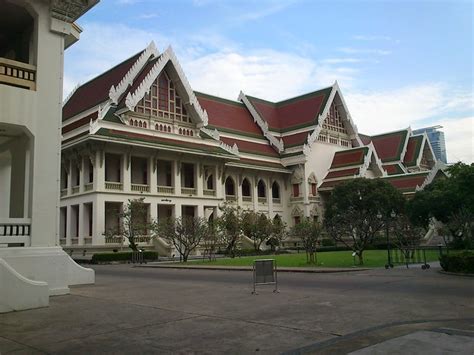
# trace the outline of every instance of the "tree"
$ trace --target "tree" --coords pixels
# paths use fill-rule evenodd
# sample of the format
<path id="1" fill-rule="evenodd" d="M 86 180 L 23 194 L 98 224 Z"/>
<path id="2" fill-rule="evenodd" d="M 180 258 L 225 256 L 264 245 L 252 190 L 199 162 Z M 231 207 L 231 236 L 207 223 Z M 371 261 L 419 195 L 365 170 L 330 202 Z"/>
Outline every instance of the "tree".
<path id="1" fill-rule="evenodd" d="M 201 244 L 204 249 L 204 258 L 207 254 L 209 261 L 215 260 L 215 255 L 218 246 L 221 242 L 217 228 L 217 224 L 213 221 L 208 221 L 208 230 L 206 234 L 202 240 Z"/>
<path id="2" fill-rule="evenodd" d="M 363 252 L 373 240 L 375 236 L 384 226 L 384 221 L 388 221 L 391 211 L 398 213 L 403 209 L 405 201 L 401 193 L 391 185 L 381 179 L 373 179 L 357 178 L 335 187 L 326 206 L 324 221 L 325 227 L 328 233 L 336 242 L 340 242 L 353 250 L 358 257 L 360 265 L 363 265 Z"/>
<path id="3" fill-rule="evenodd" d="M 217 230 L 219 234 L 219 237 L 225 245 L 226 253 L 233 258 L 235 257 L 238 246 L 239 239 L 241 235 L 242 229 L 242 212 L 240 207 L 234 207 L 227 204 L 224 204 L 220 209 L 222 212 L 221 216 L 216 219 Z"/>
<path id="4" fill-rule="evenodd" d="M 287 238 L 288 234 L 287 226 L 285 222 L 284 223 L 278 215 L 277 217 L 273 219 L 271 227 L 272 229 L 271 237 L 267 240 L 266 244 L 270 246 L 272 252 L 276 252 L 276 248 L 280 246 L 283 240 Z"/>
<path id="5" fill-rule="evenodd" d="M 154 225 L 155 234 L 158 235 L 166 240 L 175 247 L 182 258 L 183 262 L 187 262 L 189 255 L 201 242 L 209 231 L 207 219 L 199 217 L 181 217 L 177 218 L 168 218 L 160 221 Z"/>
<path id="6" fill-rule="evenodd" d="M 129 247 L 134 251 L 138 251 L 137 238 L 148 234 L 151 225 L 148 221 L 148 206 L 143 202 L 144 198 L 128 200 L 127 204 L 123 212 L 119 213 L 120 220 L 119 225 L 117 230 L 107 231 L 110 235 L 119 235 L 122 237 L 127 239 L 129 243 Z"/>
<path id="7" fill-rule="evenodd" d="M 306 217 L 298 224 L 293 227 L 291 231 L 292 235 L 301 239 L 304 248 L 305 248 L 307 260 L 307 263 L 316 264 L 317 262 L 317 248 L 320 243 L 322 232 L 322 227 L 320 223 L 310 218 Z"/>
<path id="8" fill-rule="evenodd" d="M 417 247 L 419 247 L 420 243 L 426 232 L 424 228 L 417 226 L 413 225 L 405 214 L 400 214 L 395 220 L 393 226 L 393 236 L 392 241 L 395 245 L 401 252 L 403 254 L 408 266 L 408 261 Z"/>
<path id="9" fill-rule="evenodd" d="M 408 202 L 407 213 L 414 224 L 427 227 L 433 217 L 445 225 L 444 230 L 448 231 L 453 239 L 463 244 L 465 248 L 469 248 L 473 245 L 474 225 L 474 164 L 467 165 L 461 162 L 458 162 L 447 169 L 448 177 L 437 179 L 423 190 L 417 192 L 412 200 Z"/>
<path id="10" fill-rule="evenodd" d="M 265 214 L 261 213 L 257 213 L 253 211 L 246 211 L 242 213 L 242 230 L 243 234 L 252 239 L 254 246 L 255 251 L 260 251 L 261 245 L 266 240 L 271 236 L 272 232 L 272 224 Z"/>

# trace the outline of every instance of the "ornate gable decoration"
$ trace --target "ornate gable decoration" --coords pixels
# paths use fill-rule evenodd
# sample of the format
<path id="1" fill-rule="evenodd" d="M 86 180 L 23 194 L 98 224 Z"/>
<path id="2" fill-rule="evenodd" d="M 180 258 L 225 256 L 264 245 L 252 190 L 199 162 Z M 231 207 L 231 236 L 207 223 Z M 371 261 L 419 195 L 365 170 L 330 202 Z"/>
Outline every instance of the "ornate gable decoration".
<path id="1" fill-rule="evenodd" d="M 311 172 L 311 173 L 308 178 L 308 183 L 313 184 L 317 184 L 317 179 L 314 173 L 315 172 Z"/>
<path id="2" fill-rule="evenodd" d="M 118 104 L 120 97 L 126 90 L 129 86 L 133 84 L 133 81 L 139 73 L 142 68 L 146 64 L 150 57 L 157 57 L 159 54 L 154 42 L 152 41 L 149 45 L 143 52 L 127 73 L 125 75 L 119 83 L 115 86 L 112 85 L 109 91 L 109 97 L 114 104 Z"/>
<path id="3" fill-rule="evenodd" d="M 298 184 L 302 182 L 304 178 L 304 169 L 300 164 L 294 171 L 291 177 L 291 183 L 294 184 Z"/>
<path id="4" fill-rule="evenodd" d="M 301 216 L 303 216 L 303 211 L 298 207 L 300 206 L 295 206 L 292 211 L 291 214 L 292 217 Z"/>
<path id="5" fill-rule="evenodd" d="M 126 98 L 125 103 L 129 110 L 133 111 L 138 102 L 144 97 L 147 92 L 149 92 L 152 85 L 163 70 L 168 62 L 172 64 L 188 97 L 188 104 L 194 111 L 199 121 L 200 127 L 208 125 L 208 116 L 206 111 L 202 109 L 181 67 L 171 46 L 170 45 L 160 56 L 149 72 L 138 86 L 134 92 L 129 92 Z"/>

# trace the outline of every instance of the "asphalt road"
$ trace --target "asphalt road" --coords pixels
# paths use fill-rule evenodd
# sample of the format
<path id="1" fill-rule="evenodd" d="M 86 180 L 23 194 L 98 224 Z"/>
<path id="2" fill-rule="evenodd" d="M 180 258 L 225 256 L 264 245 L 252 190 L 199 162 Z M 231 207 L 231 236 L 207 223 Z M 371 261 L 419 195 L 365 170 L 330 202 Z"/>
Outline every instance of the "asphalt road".
<path id="1" fill-rule="evenodd" d="M 134 268 L 128 265 L 93 266 L 96 271 L 96 284 L 71 288 L 71 295 L 51 298 L 49 308 L 0 315 L 0 353 L 18 352 L 31 353 L 225 353 L 237 354 L 285 352 L 346 353 L 414 332 L 448 328 L 474 335 L 474 279 L 440 274 L 434 268 L 424 271 L 419 268 L 386 270 L 382 269 L 351 273 L 317 274 L 279 273 L 279 294 L 272 293 L 272 286 L 259 287 L 259 295 L 252 295 L 252 272 Z"/>

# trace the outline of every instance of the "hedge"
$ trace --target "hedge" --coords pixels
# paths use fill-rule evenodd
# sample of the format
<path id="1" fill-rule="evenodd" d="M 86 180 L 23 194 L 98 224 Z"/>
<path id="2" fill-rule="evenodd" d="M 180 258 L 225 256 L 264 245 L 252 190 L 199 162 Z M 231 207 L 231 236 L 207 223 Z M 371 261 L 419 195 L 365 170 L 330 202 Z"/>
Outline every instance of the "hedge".
<path id="1" fill-rule="evenodd" d="M 93 255 L 91 259 L 91 263 L 95 264 L 104 262 L 121 261 L 131 261 L 132 256 L 132 252 L 118 252 L 116 253 L 97 253 Z M 153 251 L 144 251 L 143 254 L 144 260 L 153 261 L 158 259 L 158 253 Z"/>
<path id="2" fill-rule="evenodd" d="M 440 260 L 440 264 L 444 271 L 450 272 L 461 273 L 474 273 L 474 251 L 464 251 L 464 252 L 441 255 Z"/>

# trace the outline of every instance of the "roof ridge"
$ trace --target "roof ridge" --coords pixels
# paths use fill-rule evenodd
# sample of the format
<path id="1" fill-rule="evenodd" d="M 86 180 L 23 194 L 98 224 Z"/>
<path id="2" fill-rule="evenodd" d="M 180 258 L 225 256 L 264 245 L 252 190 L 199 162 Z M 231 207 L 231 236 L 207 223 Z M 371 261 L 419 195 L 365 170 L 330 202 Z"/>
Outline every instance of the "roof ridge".
<path id="1" fill-rule="evenodd" d="M 279 107 L 280 106 L 284 105 L 287 102 L 306 98 L 312 96 L 325 90 L 332 89 L 333 87 L 333 85 L 326 87 L 313 91 L 303 94 L 299 95 L 276 102 L 275 105 Z"/>
<path id="2" fill-rule="evenodd" d="M 202 96 L 209 99 L 216 99 L 219 101 L 230 102 L 228 103 L 234 104 L 238 104 L 239 106 L 243 106 L 245 105 L 241 102 L 236 100 L 233 100 L 222 97 L 215 95 L 209 94 L 202 92 L 194 90 L 195 95 L 200 96 Z"/>

